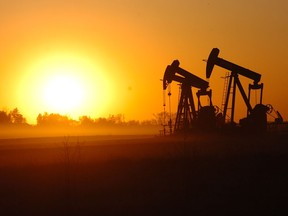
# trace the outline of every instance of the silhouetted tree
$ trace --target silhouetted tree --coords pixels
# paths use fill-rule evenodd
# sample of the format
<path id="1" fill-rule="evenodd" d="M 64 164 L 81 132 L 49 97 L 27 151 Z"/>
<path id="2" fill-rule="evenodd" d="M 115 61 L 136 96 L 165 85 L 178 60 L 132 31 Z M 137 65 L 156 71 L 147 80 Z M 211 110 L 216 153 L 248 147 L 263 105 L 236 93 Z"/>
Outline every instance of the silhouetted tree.
<path id="1" fill-rule="evenodd" d="M 115 124 L 119 125 L 123 123 L 124 123 L 124 115 L 120 114 L 116 114 L 118 115 L 109 115 L 108 119 L 107 119 L 109 123 L 115 125 Z"/>
<path id="2" fill-rule="evenodd" d="M 168 112 L 159 112 L 161 113 L 153 114 L 156 121 L 158 125 L 162 125 L 166 123 L 165 121 L 167 121 L 169 114 Z"/>
<path id="3" fill-rule="evenodd" d="M 141 122 L 141 126 L 154 126 L 158 125 L 158 124 L 156 120 L 157 119 L 152 119 L 150 120 L 145 120 Z"/>
<path id="4" fill-rule="evenodd" d="M 13 109 L 9 114 L 11 119 L 11 121 L 14 125 L 15 124 L 24 124 L 26 123 L 26 119 L 23 116 L 19 111 L 18 108 Z"/>
<path id="5" fill-rule="evenodd" d="M 90 127 L 94 125 L 95 125 L 95 120 L 88 116 L 82 116 L 80 117 L 79 118 L 80 127 L 81 126 L 88 127 L 86 126 Z"/>
<path id="6" fill-rule="evenodd" d="M 154 119 L 157 123 L 155 124 L 162 125 L 167 124 L 170 119 L 170 114 L 167 112 L 159 112 L 161 113 L 153 114 L 154 115 Z M 176 114 L 175 113 L 171 113 L 171 117 L 172 123 L 175 122 L 176 116 Z"/>
<path id="7" fill-rule="evenodd" d="M 76 124 L 77 123 L 76 121 L 72 119 L 67 116 L 64 116 L 59 114 L 55 114 L 53 113 L 49 114 L 46 112 L 43 114 L 39 114 L 37 117 L 37 125 L 40 126 L 72 126 Z"/>
<path id="8" fill-rule="evenodd" d="M 11 124 L 12 123 L 10 114 L 8 114 L 8 113 L 4 111 L 0 111 L 0 124 L 5 124 L 3 125 Z"/>
<path id="9" fill-rule="evenodd" d="M 136 120 L 130 120 L 127 122 L 127 126 L 139 126 L 140 124 L 140 122 Z"/>
<path id="10" fill-rule="evenodd" d="M 107 126 L 109 123 L 107 119 L 102 117 L 95 119 L 95 123 L 96 125 Z"/>

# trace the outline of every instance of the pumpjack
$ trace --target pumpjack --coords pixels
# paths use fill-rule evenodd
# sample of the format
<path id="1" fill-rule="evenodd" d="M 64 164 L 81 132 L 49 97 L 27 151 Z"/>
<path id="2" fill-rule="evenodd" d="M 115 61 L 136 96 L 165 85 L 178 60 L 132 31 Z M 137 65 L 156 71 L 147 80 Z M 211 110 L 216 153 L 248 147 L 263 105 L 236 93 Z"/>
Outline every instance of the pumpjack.
<path id="1" fill-rule="evenodd" d="M 269 112 L 269 106 L 262 104 L 263 83 L 259 83 L 261 78 L 261 74 L 255 72 L 223 59 L 218 57 L 219 53 L 220 52 L 218 48 L 213 48 L 211 52 L 207 61 L 206 70 L 206 78 L 210 78 L 212 72 L 215 64 L 216 65 L 230 71 L 230 73 L 227 77 L 228 81 L 224 87 L 224 92 L 223 96 L 224 100 L 224 106 L 223 113 L 221 113 L 221 121 L 222 125 L 227 125 L 225 121 L 227 118 L 227 112 L 230 94 L 232 94 L 231 114 L 230 119 L 229 125 L 236 125 L 234 120 L 236 93 L 237 86 L 245 103 L 247 108 L 247 116 L 240 120 L 240 126 L 246 130 L 255 132 L 256 131 L 262 132 L 266 130 L 267 124 L 267 112 Z M 260 90 L 260 101 L 253 109 L 250 102 L 251 90 Z M 248 96 L 247 96 L 241 83 L 239 77 L 239 75 L 243 76 L 252 80 L 253 80 L 253 84 L 249 84 L 248 91 Z"/>
<path id="2" fill-rule="evenodd" d="M 175 81 L 180 84 L 181 90 L 176 117 L 174 128 L 174 133 L 187 132 L 193 130 L 207 130 L 211 129 L 215 127 L 215 122 L 216 109 L 212 103 L 212 89 L 208 90 L 209 86 L 208 82 L 193 74 L 179 67 L 180 63 L 178 60 L 174 60 L 171 65 L 168 65 L 165 71 L 163 79 L 163 90 L 165 91 L 168 85 Z M 196 93 L 198 104 L 197 109 L 196 109 L 193 97 L 192 87 L 199 89 Z M 204 96 L 208 97 L 209 102 L 207 103 L 210 105 L 202 106 L 200 99 L 203 95 Z"/>

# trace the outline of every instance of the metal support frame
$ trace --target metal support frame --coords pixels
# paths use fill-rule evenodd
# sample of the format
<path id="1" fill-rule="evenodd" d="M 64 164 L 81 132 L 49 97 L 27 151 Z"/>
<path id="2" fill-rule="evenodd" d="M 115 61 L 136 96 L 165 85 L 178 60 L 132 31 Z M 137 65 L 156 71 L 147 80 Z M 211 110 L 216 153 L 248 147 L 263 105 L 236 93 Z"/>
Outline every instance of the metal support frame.
<path id="1" fill-rule="evenodd" d="M 175 132 L 179 131 L 183 131 L 188 130 L 191 128 L 193 120 L 195 120 L 197 114 L 195 108 L 195 106 L 193 98 L 191 86 L 184 83 L 181 86 L 181 96 L 179 102 L 178 107 L 175 124 L 174 129 Z"/>
<path id="2" fill-rule="evenodd" d="M 247 107 L 248 111 L 247 113 L 249 113 L 253 110 L 252 109 L 250 102 L 250 90 L 249 91 L 249 95 L 247 98 L 247 96 L 240 81 L 238 77 L 238 74 L 232 71 L 230 77 L 228 86 L 227 91 L 225 103 L 223 114 L 224 116 L 224 121 L 225 121 L 227 113 L 228 106 L 230 93 L 231 93 L 231 88 L 233 89 L 232 96 L 231 118 L 231 123 L 234 123 L 235 105 L 236 97 L 236 88 L 237 86 Z M 262 100 L 262 93 L 261 95 L 261 102 Z M 250 89 L 250 87 L 251 83 L 249 86 L 249 88 Z M 232 83 L 233 81 L 233 85 L 232 87 Z M 263 88 L 263 85 L 262 86 Z"/>

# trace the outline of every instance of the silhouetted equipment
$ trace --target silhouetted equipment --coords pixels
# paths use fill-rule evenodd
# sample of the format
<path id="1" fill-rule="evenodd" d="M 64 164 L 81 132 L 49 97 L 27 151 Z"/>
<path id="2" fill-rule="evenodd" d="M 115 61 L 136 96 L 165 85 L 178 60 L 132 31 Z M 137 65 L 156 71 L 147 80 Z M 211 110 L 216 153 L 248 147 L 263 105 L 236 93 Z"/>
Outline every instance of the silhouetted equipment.
<path id="1" fill-rule="evenodd" d="M 232 100 L 230 122 L 233 126 L 235 124 L 234 121 L 235 103 L 236 97 L 236 88 L 237 86 L 247 107 L 247 118 L 241 120 L 240 123 L 245 127 L 251 129 L 256 129 L 261 131 L 266 129 L 267 122 L 267 118 L 266 113 L 268 110 L 267 106 L 262 104 L 263 83 L 259 84 L 261 77 L 261 75 L 255 72 L 240 66 L 218 57 L 219 53 L 219 48 L 213 48 L 209 56 L 206 67 L 206 77 L 210 78 L 212 72 L 215 64 L 216 65 L 230 71 L 230 75 L 226 76 L 229 80 L 224 87 L 224 92 L 223 96 L 225 101 L 224 102 L 224 107 L 223 111 L 222 124 L 224 124 L 227 116 L 227 112 L 230 94 L 232 93 Z M 261 89 L 260 98 L 260 103 L 255 105 L 256 106 L 252 109 L 250 102 L 250 94 L 251 90 L 258 90 Z M 253 84 L 249 84 L 249 89 L 248 98 L 239 79 L 238 75 L 241 75 L 254 81 Z"/>
<path id="2" fill-rule="evenodd" d="M 167 86 L 173 81 L 179 82 L 181 86 L 181 95 L 179 100 L 177 113 L 174 128 L 174 132 L 178 132 L 187 131 L 193 128 L 200 128 L 205 129 L 209 128 L 214 127 L 215 123 L 215 108 L 212 104 L 212 90 L 207 90 L 209 86 L 208 82 L 179 67 L 180 64 L 178 60 L 174 60 L 172 64 L 167 66 L 164 74 L 163 83 L 163 90 L 166 90 Z M 198 88 L 196 95 L 198 99 L 198 106 L 197 110 L 196 110 L 192 92 L 192 87 Z M 209 100 L 209 106 L 202 106 L 200 100 L 200 96 L 208 96 Z"/>
<path id="3" fill-rule="evenodd" d="M 206 67 L 206 77 L 209 79 L 213 70 L 215 64 L 216 65 L 226 69 L 230 71 L 244 76 L 253 80 L 254 80 L 254 83 L 258 83 L 260 81 L 261 77 L 261 75 L 255 72 L 240 66 L 223 59 L 218 57 L 220 50 L 217 48 L 213 48 L 209 56 Z"/>
<path id="4" fill-rule="evenodd" d="M 283 123 L 284 121 L 282 116 L 279 111 L 275 110 L 271 104 L 267 104 L 268 110 L 268 112 L 267 113 L 274 118 L 275 123 Z M 276 113 L 276 117 L 275 115 Z"/>
<path id="5" fill-rule="evenodd" d="M 180 88 L 177 113 L 174 128 L 174 133 L 189 131 L 192 129 L 198 131 L 220 130 L 228 128 L 238 128 L 242 131 L 254 133 L 269 131 L 271 127 L 276 128 L 285 126 L 288 133 L 288 124 L 284 122 L 281 114 L 270 105 L 263 105 L 262 100 L 264 83 L 259 83 L 261 79 L 261 74 L 260 74 L 218 57 L 219 53 L 219 48 L 213 48 L 207 61 L 206 70 L 206 79 L 210 78 L 214 67 L 216 65 L 227 70 L 225 77 L 221 109 L 212 105 L 212 89 L 208 90 L 210 86 L 208 82 L 179 67 L 180 64 L 178 60 L 174 60 L 171 65 L 168 65 L 165 71 L 163 79 L 163 89 L 165 97 L 165 91 L 168 87 L 169 105 L 171 93 L 170 89 L 172 81 L 179 82 Z M 234 118 L 236 103 L 236 92 L 238 88 L 247 108 L 247 114 L 245 118 L 240 119 L 239 125 L 234 122 Z M 254 81 L 248 85 L 248 95 L 244 90 L 239 78 L 242 76 Z M 196 109 L 192 91 L 193 87 L 199 89 L 196 93 L 198 104 Z M 202 107 L 200 97 L 208 96 L 208 105 Z M 250 101 L 251 97 L 251 91 L 255 91 L 255 106 L 252 108 Z M 171 107 L 170 109 L 170 119 L 168 125 L 164 123 L 164 135 L 165 133 L 165 126 L 169 125 L 170 129 L 170 135 L 172 132 Z M 267 123 L 267 113 L 275 119 L 275 123 Z M 164 114 L 166 104 L 164 102 Z M 228 110 L 231 112 L 229 117 Z M 232 100 L 229 101 L 231 95 Z M 274 117 L 272 114 L 274 111 Z M 164 116 L 164 122 L 166 121 Z"/>

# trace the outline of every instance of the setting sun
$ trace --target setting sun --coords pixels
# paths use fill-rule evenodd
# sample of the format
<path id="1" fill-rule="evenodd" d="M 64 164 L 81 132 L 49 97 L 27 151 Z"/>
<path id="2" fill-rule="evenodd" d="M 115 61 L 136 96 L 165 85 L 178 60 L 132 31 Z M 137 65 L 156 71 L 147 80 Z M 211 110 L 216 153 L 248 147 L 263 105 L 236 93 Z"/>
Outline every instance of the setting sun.
<path id="1" fill-rule="evenodd" d="M 43 97 L 44 101 L 50 109 L 54 109 L 59 111 L 60 112 L 69 112 L 78 107 L 83 103 L 85 98 L 84 98 L 88 93 L 85 89 L 83 84 L 75 77 L 70 76 L 66 75 L 58 75 L 60 76 L 53 77 L 49 80 L 47 82 L 45 86 L 44 84 L 44 92 Z"/>
<path id="2" fill-rule="evenodd" d="M 59 53 L 46 56 L 40 58 L 32 64 L 28 64 L 25 75 L 21 80 L 19 85 L 18 96 L 19 101 L 28 110 L 39 112 L 58 113 L 70 116 L 77 119 L 80 115 L 90 115 L 91 113 L 102 114 L 113 97 L 111 84 L 108 82 L 109 78 L 105 73 L 104 69 L 97 65 L 95 61 L 90 60 L 88 57 L 69 53 Z M 29 98 L 29 103 L 27 103 L 27 98 Z"/>

